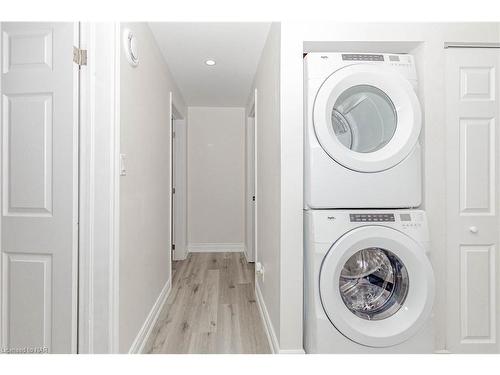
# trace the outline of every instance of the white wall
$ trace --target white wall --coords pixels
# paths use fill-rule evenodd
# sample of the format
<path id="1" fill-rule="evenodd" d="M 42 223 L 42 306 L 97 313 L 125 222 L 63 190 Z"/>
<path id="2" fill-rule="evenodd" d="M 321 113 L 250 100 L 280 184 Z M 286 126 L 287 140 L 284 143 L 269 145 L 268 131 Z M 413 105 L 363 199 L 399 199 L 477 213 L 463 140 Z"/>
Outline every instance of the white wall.
<path id="1" fill-rule="evenodd" d="M 280 300 L 281 244 L 281 180 L 280 127 L 280 25 L 275 23 L 271 26 L 269 35 L 263 50 L 255 78 L 254 86 L 257 90 L 257 110 L 256 114 L 257 134 L 257 180 L 256 193 L 257 215 L 257 233 L 256 260 L 264 266 L 265 272 L 264 277 L 258 276 L 257 281 L 257 286 L 262 295 L 263 301 L 268 314 L 272 331 L 271 335 L 280 341 L 281 304 Z M 292 327 L 293 330 L 302 332 L 300 323 L 298 327 Z M 302 290 L 301 284 L 297 290 Z M 250 106 L 253 101 L 253 92 Z M 252 108 L 246 108 L 248 112 Z"/>
<path id="2" fill-rule="evenodd" d="M 121 153 L 126 154 L 127 175 L 120 178 L 120 199 L 119 324 L 119 352 L 128 352 L 152 308 L 170 277 L 170 233 L 169 200 L 170 172 L 169 168 L 170 156 L 169 144 L 170 140 L 170 92 L 172 92 L 178 110 L 184 110 L 183 102 L 148 26 L 143 23 L 122 23 L 122 29 L 129 28 L 133 31 L 137 39 L 140 56 L 138 66 L 134 68 L 129 65 L 122 50 L 121 56 L 120 95 L 121 145 Z"/>
<path id="3" fill-rule="evenodd" d="M 445 141 L 444 82 L 444 42 L 491 42 L 499 40 L 499 28 L 497 23 L 410 24 L 349 24 L 326 22 L 309 23 L 282 23 L 281 72 L 281 135 L 282 159 L 281 168 L 282 180 L 281 189 L 282 217 L 281 248 L 283 263 L 281 309 L 287 313 L 282 315 L 281 328 L 281 346 L 291 348 L 303 346 L 297 335 L 298 316 L 302 311 L 302 296 L 294 291 L 299 285 L 298 274 L 302 272 L 302 233 L 297 229 L 302 227 L 302 167 L 302 150 L 303 66 L 302 55 L 304 42 L 316 41 L 325 42 L 325 48 L 330 41 L 423 42 L 414 51 L 418 55 L 421 100 L 425 111 L 423 140 L 424 144 L 424 186 L 425 196 L 424 205 L 428 213 L 432 245 L 432 260 L 436 271 L 438 291 L 436 307 L 438 333 L 436 346 L 438 350 L 445 347 L 444 331 L 445 272 L 446 225 L 445 220 L 445 157 L 442 145 Z"/>
<path id="4" fill-rule="evenodd" d="M 244 229 L 245 223 L 244 211 L 245 171 L 245 108 L 227 107 L 188 107 L 188 226 L 188 251 L 243 250 L 245 235 Z"/>

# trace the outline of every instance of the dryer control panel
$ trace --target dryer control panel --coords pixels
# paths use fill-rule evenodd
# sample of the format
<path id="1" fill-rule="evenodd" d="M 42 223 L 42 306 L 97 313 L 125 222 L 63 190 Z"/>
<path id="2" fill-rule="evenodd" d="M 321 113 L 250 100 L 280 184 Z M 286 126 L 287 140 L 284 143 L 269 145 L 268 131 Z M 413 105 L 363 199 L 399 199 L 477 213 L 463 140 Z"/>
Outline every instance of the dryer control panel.
<path id="1" fill-rule="evenodd" d="M 384 56 L 381 54 L 342 54 L 342 60 L 347 61 L 384 61 Z"/>
<path id="2" fill-rule="evenodd" d="M 417 88 L 417 74 L 413 55 L 408 54 L 388 53 L 373 53 L 351 52 L 311 52 L 306 54 L 304 59 L 306 75 L 305 76 L 307 80 L 319 80 L 322 82 L 334 72 L 344 67 L 355 64 L 367 64 L 384 65 L 398 71 L 409 80 L 415 89 Z"/>

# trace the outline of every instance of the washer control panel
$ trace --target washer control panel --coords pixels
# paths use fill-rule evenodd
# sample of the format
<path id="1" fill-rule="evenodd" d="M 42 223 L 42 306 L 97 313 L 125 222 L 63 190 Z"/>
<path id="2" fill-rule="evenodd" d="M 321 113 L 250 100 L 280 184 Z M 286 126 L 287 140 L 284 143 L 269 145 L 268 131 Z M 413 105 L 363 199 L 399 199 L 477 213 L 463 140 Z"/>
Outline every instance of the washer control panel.
<path id="1" fill-rule="evenodd" d="M 307 241 L 310 241 L 330 247 L 332 242 L 349 232 L 353 231 L 366 230 L 361 228 L 367 228 L 371 231 L 386 230 L 385 228 L 401 232 L 424 243 L 429 242 L 429 234 L 425 211 L 414 209 L 408 209 L 404 208 L 398 209 L 368 209 L 352 209 L 304 210 L 304 219 L 305 227 L 309 234 Z"/>
<path id="2" fill-rule="evenodd" d="M 401 223 L 402 228 L 407 230 L 410 229 L 416 229 L 421 227 L 422 225 L 423 218 L 422 214 L 417 212 L 412 215 L 413 214 L 407 213 L 402 213 L 398 214 L 399 218 L 399 220 Z"/>
<path id="3" fill-rule="evenodd" d="M 350 221 L 353 222 L 395 222 L 395 217 L 393 213 L 361 213 L 359 214 L 350 214 Z"/>

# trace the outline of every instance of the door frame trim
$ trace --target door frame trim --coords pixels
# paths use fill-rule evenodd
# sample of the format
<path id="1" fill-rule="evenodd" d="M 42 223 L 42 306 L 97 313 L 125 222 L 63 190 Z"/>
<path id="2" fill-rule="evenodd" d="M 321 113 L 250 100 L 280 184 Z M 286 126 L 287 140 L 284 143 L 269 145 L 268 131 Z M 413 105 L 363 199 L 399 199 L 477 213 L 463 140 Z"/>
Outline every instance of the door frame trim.
<path id="1" fill-rule="evenodd" d="M 82 68 L 80 79 L 82 83 L 80 95 L 80 142 L 79 249 L 79 285 L 78 353 L 119 353 L 119 216 L 120 184 L 119 177 L 120 129 L 120 72 L 121 34 L 120 23 L 93 23 L 87 22 L 81 24 L 81 48 L 88 49 L 88 65 Z"/>
<path id="2" fill-rule="evenodd" d="M 256 224 L 257 212 L 257 141 L 257 89 L 254 89 L 253 94 L 246 108 L 245 121 L 245 175 L 245 222 L 248 222 L 249 219 L 253 219 L 252 227 L 253 230 L 249 232 L 247 223 L 245 227 L 245 245 L 244 254 L 247 262 L 257 262 L 256 249 L 257 228 Z M 253 122 L 253 141 L 250 145 L 248 137 L 248 129 L 250 118 Z M 252 162 L 253 170 L 249 170 L 248 151 L 249 146 L 253 146 L 253 158 Z M 249 190 L 251 186 L 250 179 L 253 186 L 253 196 L 255 197 L 255 201 L 249 201 L 253 203 L 249 211 L 248 200 L 252 198 Z M 248 257 L 249 248 L 250 242 L 247 236 L 252 236 L 251 241 L 253 249 L 252 257 Z"/>
<path id="3" fill-rule="evenodd" d="M 180 106 L 177 105 L 175 94 L 170 92 L 170 129 L 169 133 L 171 145 L 170 143 L 170 194 L 171 210 L 170 214 L 171 226 L 171 244 L 175 244 L 175 250 L 171 252 L 172 261 L 186 259 L 188 253 L 187 244 L 187 225 L 185 221 L 187 217 L 187 203 L 186 199 L 187 193 L 187 127 L 187 122 L 184 115 L 179 110 Z M 179 126 L 185 127 L 181 133 L 179 130 Z M 179 166 L 179 160 L 183 160 L 183 164 Z M 179 178 L 181 173 L 184 178 Z M 175 194 L 172 192 L 175 187 Z M 182 153 L 183 157 L 179 157 Z"/>
<path id="4" fill-rule="evenodd" d="M 255 196 L 253 225 L 254 225 L 253 243 L 254 249 L 254 265 L 258 260 L 258 206 L 259 208 L 258 199 L 258 135 L 258 115 L 259 111 L 258 106 L 258 91 L 255 87 L 254 94 L 254 104 L 253 108 L 254 120 L 254 168 L 254 194 Z"/>
<path id="5" fill-rule="evenodd" d="M 254 264 L 258 264 L 258 198 L 258 163 L 257 165 L 258 157 L 258 112 L 258 91 L 256 87 L 252 92 L 249 102 L 246 107 L 245 121 L 246 119 L 245 129 L 245 133 L 249 117 L 253 116 L 254 128 L 254 132 L 253 136 L 254 140 L 253 145 L 254 150 L 253 155 L 253 178 L 255 202 L 254 203 L 254 210 L 253 225 L 254 229 L 253 236 L 253 246 L 254 250 L 253 259 Z M 248 198 L 248 191 L 245 192 L 245 202 Z M 247 178 L 251 171 L 246 170 Z M 248 214 L 247 212 L 244 219 L 248 220 Z M 257 283 L 257 274 L 255 274 L 255 280 Z M 246 241 L 245 246 L 248 246 L 248 241 Z M 246 163 L 245 168 L 247 169 L 248 165 Z M 246 140 L 246 146 L 249 144 Z M 249 188 L 246 185 L 246 190 Z M 245 233 L 246 231 L 246 225 L 245 227 Z"/>
<path id="6" fill-rule="evenodd" d="M 475 43 L 467 42 L 445 42 L 444 45 L 444 49 L 453 48 L 500 48 L 500 43 L 493 43 L 479 42 Z"/>
<path id="7" fill-rule="evenodd" d="M 78 69 L 77 65 L 73 63 L 73 112 L 74 114 L 73 129 L 76 130 L 73 136 L 73 221 L 72 225 L 73 229 L 73 261 L 72 288 L 73 292 L 72 307 L 73 311 L 72 315 L 74 319 L 72 325 L 72 334 L 71 353 L 78 353 L 78 336 L 79 332 L 78 328 L 79 320 L 79 254 L 79 205 L 80 183 L 79 179 L 80 169 L 80 148 L 81 142 L 80 137 L 80 133 L 82 125 L 80 110 L 80 105 L 82 96 L 81 85 L 81 81 L 82 71 Z M 81 22 L 73 22 L 73 45 L 80 47 L 82 35 Z"/>
<path id="8" fill-rule="evenodd" d="M 173 92 L 171 90 L 169 93 L 169 151 L 169 174 L 170 178 L 169 185 L 169 216 L 170 220 L 169 237 L 169 243 L 168 247 L 169 251 L 169 262 L 170 270 L 168 283 L 172 286 L 173 258 L 173 245 L 174 235 L 173 231 L 175 226 L 174 221 L 173 200 L 174 178 L 173 148 L 174 126 L 174 122 L 175 118 L 174 113 Z"/>

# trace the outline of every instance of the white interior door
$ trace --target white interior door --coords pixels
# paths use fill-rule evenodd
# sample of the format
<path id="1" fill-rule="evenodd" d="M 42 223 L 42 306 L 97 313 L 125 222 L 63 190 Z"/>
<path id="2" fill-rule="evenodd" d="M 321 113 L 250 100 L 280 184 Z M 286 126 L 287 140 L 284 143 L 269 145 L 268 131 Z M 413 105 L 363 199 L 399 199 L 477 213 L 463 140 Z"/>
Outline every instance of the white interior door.
<path id="1" fill-rule="evenodd" d="M 498 338 L 499 332 L 499 249 L 499 166 L 499 99 L 500 49 L 451 48 L 446 50 L 446 89 L 447 137 L 446 141 L 447 165 L 447 265 L 447 350 L 460 353 L 472 353 L 499 352 Z"/>
<path id="2" fill-rule="evenodd" d="M 73 62 L 73 45 L 78 45 L 78 26 L 72 23 L 2 23 L 1 28 L 1 96 L 2 200 L 1 223 L 1 326 L 1 347 L 16 350 L 38 350 L 59 353 L 76 352 L 77 302 L 77 266 L 78 126 L 78 67 Z"/>

